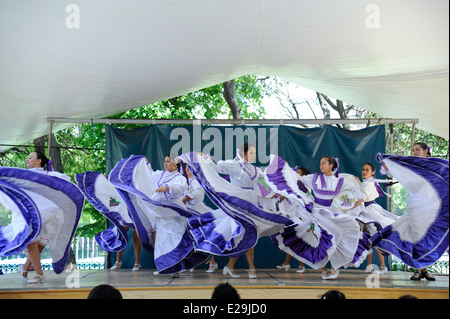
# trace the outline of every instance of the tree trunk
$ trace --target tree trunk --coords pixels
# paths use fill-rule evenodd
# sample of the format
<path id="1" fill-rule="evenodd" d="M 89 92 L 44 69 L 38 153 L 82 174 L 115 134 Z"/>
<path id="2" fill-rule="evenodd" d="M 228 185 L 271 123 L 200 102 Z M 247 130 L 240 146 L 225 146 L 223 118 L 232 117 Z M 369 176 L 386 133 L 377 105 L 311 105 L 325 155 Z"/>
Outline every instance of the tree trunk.
<path id="1" fill-rule="evenodd" d="M 224 94 L 223 92 L 224 97 L 230 108 L 232 113 L 233 119 L 238 119 L 242 118 L 240 116 L 241 110 L 238 105 L 236 101 L 235 92 L 235 81 L 234 79 L 223 83 L 224 89 Z"/>
<path id="2" fill-rule="evenodd" d="M 339 100 L 336 100 L 336 104 L 335 104 L 331 101 L 329 97 L 323 94 L 316 92 L 319 100 L 320 105 L 324 111 L 324 101 L 325 102 L 332 108 L 336 111 L 338 112 L 340 119 L 347 119 L 347 115 L 345 106 L 344 105 L 343 101 Z M 326 115 L 324 118 L 330 118 L 330 112 L 327 108 L 327 113 L 325 114 L 325 111 L 324 114 Z M 342 126 L 343 128 L 348 129 L 350 125 L 345 124 L 343 125 Z M 338 127 L 341 127 L 339 124 Z"/>
<path id="3" fill-rule="evenodd" d="M 45 144 L 46 140 L 45 136 L 41 136 L 43 137 L 35 138 L 33 142 L 35 149 L 36 152 L 39 152 L 45 155 L 47 154 L 45 148 Z"/>
<path id="4" fill-rule="evenodd" d="M 52 168 L 53 166 L 53 170 L 62 173 L 64 173 L 61 156 L 61 149 L 58 147 L 60 146 L 56 140 L 54 133 L 52 133 L 51 136 L 51 143 L 50 156 L 53 161 Z"/>
<path id="5" fill-rule="evenodd" d="M 57 142 L 53 133 L 52 136 L 51 147 L 49 159 L 51 159 L 53 162 L 52 166 L 53 170 L 62 173 L 64 172 L 62 164 L 60 148 L 57 146 L 60 146 Z M 48 141 L 48 136 L 43 136 L 38 138 L 33 141 L 35 147 L 35 151 L 40 152 L 45 155 L 47 155 L 47 153 L 45 147 L 46 141 Z"/>
<path id="6" fill-rule="evenodd" d="M 330 111 L 326 105 L 325 104 L 326 102 L 323 95 L 320 93 L 316 92 L 318 98 L 319 104 L 322 109 L 322 111 L 324 115 L 324 119 L 330 119 Z"/>

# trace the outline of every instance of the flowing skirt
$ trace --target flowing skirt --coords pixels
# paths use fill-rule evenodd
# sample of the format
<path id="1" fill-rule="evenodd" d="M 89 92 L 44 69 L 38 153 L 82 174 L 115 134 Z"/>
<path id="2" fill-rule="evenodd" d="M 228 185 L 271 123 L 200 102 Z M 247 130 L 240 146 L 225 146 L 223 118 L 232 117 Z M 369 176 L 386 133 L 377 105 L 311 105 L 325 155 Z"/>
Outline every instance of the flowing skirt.
<path id="1" fill-rule="evenodd" d="M 333 238 L 318 226 L 314 229 L 314 223 L 309 219 L 303 220 L 297 216 L 285 214 L 273 208 L 274 206 L 266 201 L 262 204 L 261 199 L 255 191 L 243 189 L 231 184 L 217 174 L 211 167 L 207 160 L 195 153 L 188 153 L 178 157 L 188 164 L 191 171 L 200 183 L 209 197 L 222 211 L 239 224 L 241 233 L 240 240 L 238 245 L 234 242 L 228 242 L 237 256 L 256 245 L 258 238 L 265 236 L 271 236 L 273 241 L 282 249 L 315 268 L 321 267 L 323 262 L 328 262 L 327 254 L 334 248 Z M 303 219 L 307 219 L 308 215 L 302 215 Z M 270 182 L 265 182 L 271 187 Z"/>
<path id="2" fill-rule="evenodd" d="M 64 179 L 52 175 L 24 169 L 0 167 L 0 202 L 12 212 L 12 220 L 10 224 L 0 227 L 0 256 L 7 256 L 19 253 L 30 243 L 39 240 L 49 241 L 49 248 L 52 259 L 53 270 L 58 274 L 63 271 L 67 262 L 70 245 L 73 239 L 80 218 L 84 203 L 84 196 L 74 184 Z"/>
<path id="3" fill-rule="evenodd" d="M 408 266 L 418 268 L 425 268 L 436 262 L 449 247 L 449 166 L 447 160 L 435 158 L 427 158 L 412 156 L 401 156 L 378 154 L 377 159 L 380 163 L 384 162 L 391 176 L 395 177 L 405 189 L 408 195 L 406 206 L 406 213 L 391 224 L 378 232 L 371 237 L 372 244 L 383 251 L 393 254 L 398 257 Z"/>
<path id="4" fill-rule="evenodd" d="M 151 199 L 152 194 L 157 187 L 157 181 L 148 169 L 145 157 L 134 155 L 119 162 L 110 173 L 109 179 L 127 205 L 133 223 L 144 249 L 154 252 L 154 259 L 157 270 L 161 273 L 173 273 L 192 268 L 207 261 L 212 255 L 194 251 L 195 243 L 189 232 L 187 219 L 196 215 L 187 210 L 181 201 L 177 202 L 165 201 L 156 201 Z M 156 231 L 156 237 L 153 241 L 153 231 Z"/>
<path id="5" fill-rule="evenodd" d="M 112 185 L 104 175 L 98 172 L 90 171 L 81 174 L 76 174 L 77 185 L 88 201 L 112 223 L 112 226 L 96 235 L 95 238 L 100 247 L 104 250 L 110 252 L 115 252 L 122 251 L 127 246 L 128 240 L 127 233 L 123 226 L 135 229 L 134 224 L 129 214 L 127 205 L 123 200 L 116 188 Z"/>
<path id="6" fill-rule="evenodd" d="M 361 213 L 357 216 L 357 220 L 361 222 L 366 226 L 368 231 L 371 236 L 382 229 L 392 224 L 396 220 L 398 219 L 398 216 L 386 210 L 381 206 L 375 202 L 367 206 L 362 209 Z"/>
<path id="7" fill-rule="evenodd" d="M 296 174 L 282 158 L 276 155 L 271 155 L 270 163 L 265 172 L 268 185 L 276 192 L 297 203 L 301 213 L 300 217 L 307 227 L 299 223 L 296 236 L 290 236 L 289 241 L 285 238 L 287 234 L 281 233 L 275 237 L 279 248 L 316 269 L 325 266 L 328 261 L 336 268 L 352 266 L 358 267 L 370 251 L 370 247 L 368 235 L 361 232 L 358 223 L 354 217 L 343 214 L 335 214 L 332 210 L 325 207 L 315 207 L 313 194 L 304 184 L 299 181 Z M 298 243 L 289 250 L 284 243 L 294 241 Z M 311 231 L 312 227 L 315 231 Z"/>

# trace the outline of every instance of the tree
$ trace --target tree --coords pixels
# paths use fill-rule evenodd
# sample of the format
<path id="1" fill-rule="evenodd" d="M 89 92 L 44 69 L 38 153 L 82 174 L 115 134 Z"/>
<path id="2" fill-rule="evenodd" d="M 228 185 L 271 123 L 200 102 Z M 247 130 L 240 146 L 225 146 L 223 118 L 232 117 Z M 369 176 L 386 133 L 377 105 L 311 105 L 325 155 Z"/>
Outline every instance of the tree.
<path id="1" fill-rule="evenodd" d="M 330 97 L 322 93 L 316 92 L 314 97 L 298 96 L 296 93 L 301 87 L 276 77 L 263 77 L 261 80 L 266 91 L 275 97 L 288 118 L 297 119 L 311 118 L 304 115 L 311 113 L 314 119 L 331 119 L 333 110 L 339 119 L 372 117 L 373 113 L 367 111 L 354 105 L 349 104 L 340 100 Z M 336 124 L 336 126 L 350 130 L 352 126 L 348 124 Z M 306 128 L 311 127 L 310 125 L 301 125 Z"/>

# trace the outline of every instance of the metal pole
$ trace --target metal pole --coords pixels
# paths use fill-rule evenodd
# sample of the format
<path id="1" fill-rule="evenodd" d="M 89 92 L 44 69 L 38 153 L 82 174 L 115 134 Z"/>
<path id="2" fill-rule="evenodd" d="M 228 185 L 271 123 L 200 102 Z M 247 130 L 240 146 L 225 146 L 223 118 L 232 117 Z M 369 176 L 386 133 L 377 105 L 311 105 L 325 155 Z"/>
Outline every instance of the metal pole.
<path id="1" fill-rule="evenodd" d="M 416 123 L 414 121 L 412 124 L 411 140 L 411 155 L 413 155 L 413 151 L 412 151 L 415 141 L 415 127 Z"/>
<path id="2" fill-rule="evenodd" d="M 48 152 L 47 156 L 50 160 L 50 152 L 51 148 L 52 134 L 54 121 L 52 118 L 50 121 L 49 119 L 50 125 L 50 130 L 48 136 Z"/>
<path id="3" fill-rule="evenodd" d="M 389 154 L 391 154 L 392 155 L 394 151 L 393 146 L 393 123 L 389 124 L 389 150 L 390 148 Z M 392 201 L 391 197 L 388 197 L 387 199 L 388 211 L 392 211 Z M 388 189 L 389 194 L 392 196 L 392 189 L 390 186 Z"/>
<path id="4" fill-rule="evenodd" d="M 241 119 L 237 120 L 225 119 L 200 119 L 196 120 L 190 119 L 112 119 L 78 118 L 63 118 L 49 117 L 46 119 L 55 123 L 80 123 L 103 124 L 173 124 L 177 125 L 184 124 L 193 124 L 193 120 L 196 125 L 224 125 L 228 124 L 235 125 L 271 125 L 285 125 L 308 124 L 319 124 L 323 125 L 340 124 L 381 124 L 418 123 L 418 118 L 400 119 L 390 119 L 386 118 L 372 119 Z"/>

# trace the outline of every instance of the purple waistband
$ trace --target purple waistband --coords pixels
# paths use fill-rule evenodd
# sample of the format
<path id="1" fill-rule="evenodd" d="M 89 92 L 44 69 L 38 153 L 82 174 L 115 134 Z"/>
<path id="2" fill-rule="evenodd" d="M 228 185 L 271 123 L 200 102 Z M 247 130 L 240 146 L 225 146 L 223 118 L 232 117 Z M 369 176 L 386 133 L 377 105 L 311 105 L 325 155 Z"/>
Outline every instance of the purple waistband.
<path id="1" fill-rule="evenodd" d="M 315 198 L 315 202 L 320 205 L 330 207 L 332 203 L 332 199 L 327 199 Z"/>
<path id="2" fill-rule="evenodd" d="M 372 201 L 364 202 L 365 207 L 369 206 L 370 205 L 375 203 L 375 202 L 373 199 Z"/>

